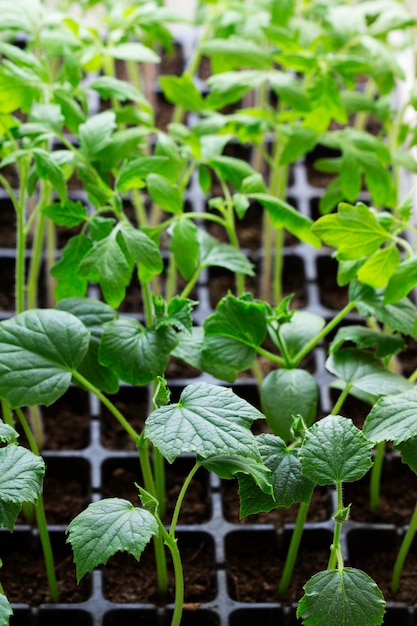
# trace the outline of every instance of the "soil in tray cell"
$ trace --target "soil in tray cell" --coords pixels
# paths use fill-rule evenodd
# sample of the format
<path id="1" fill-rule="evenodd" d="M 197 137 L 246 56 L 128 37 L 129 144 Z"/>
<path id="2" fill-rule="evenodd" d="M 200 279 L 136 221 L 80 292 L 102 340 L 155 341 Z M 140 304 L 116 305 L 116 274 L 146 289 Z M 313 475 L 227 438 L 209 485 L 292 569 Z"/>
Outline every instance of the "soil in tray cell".
<path id="1" fill-rule="evenodd" d="M 149 409 L 148 389 L 144 387 L 139 388 L 135 387 L 121 387 L 118 393 L 112 397 L 112 402 L 138 433 L 142 431 Z M 101 413 L 100 417 L 101 427 L 101 444 L 107 448 L 114 450 L 136 450 L 135 443 L 129 436 L 113 415 L 101 404 Z"/>
<path id="2" fill-rule="evenodd" d="M 256 531 L 243 530 L 229 533 L 226 537 L 226 567 L 228 586 L 228 592 L 231 598 L 240 602 L 256 603 L 265 602 L 278 602 L 278 586 L 283 569 L 286 551 L 292 533 L 285 531 L 281 538 L 273 531 L 260 530 Z M 332 532 L 320 529 L 315 530 L 305 530 L 300 548 L 299 555 L 287 593 L 281 601 L 285 606 L 299 601 L 303 594 L 303 586 L 314 574 L 327 568 L 329 556 L 329 547 L 332 541 Z"/>
<path id="3" fill-rule="evenodd" d="M 121 609 L 108 612 L 104 617 L 103 622 L 103 626 L 119 626 L 123 623 L 123 626 L 146 626 L 170 626 L 172 617 L 172 612 L 167 610 L 162 614 L 161 610 L 156 611 L 143 609 L 127 609 L 125 610 Z M 198 605 L 189 604 L 185 606 L 181 621 L 181 626 L 212 626 L 220 626 L 220 621 L 218 615 L 211 611 L 198 609 Z"/>
<path id="4" fill-rule="evenodd" d="M 337 282 L 337 269 L 338 265 L 336 260 L 329 256 L 322 256 L 317 259 L 317 271 L 319 290 L 319 296 L 321 304 L 329 309 L 340 310 L 348 304 L 348 294 L 347 287 L 340 287 Z"/>
<path id="5" fill-rule="evenodd" d="M 162 602 L 158 592 L 156 577 L 154 555 L 150 544 L 142 554 L 139 562 L 126 553 L 120 553 L 110 558 L 103 571 L 103 593 L 107 600 L 120 603 L 129 603 L 134 602 L 163 604 L 173 601 L 173 575 L 169 553 L 167 557 L 169 573 L 169 588 L 168 597 Z M 178 534 L 178 544 L 181 555 L 184 572 L 185 600 L 186 604 L 210 601 L 214 599 L 217 593 L 215 572 L 214 549 L 211 537 L 205 533 L 185 532 Z"/>

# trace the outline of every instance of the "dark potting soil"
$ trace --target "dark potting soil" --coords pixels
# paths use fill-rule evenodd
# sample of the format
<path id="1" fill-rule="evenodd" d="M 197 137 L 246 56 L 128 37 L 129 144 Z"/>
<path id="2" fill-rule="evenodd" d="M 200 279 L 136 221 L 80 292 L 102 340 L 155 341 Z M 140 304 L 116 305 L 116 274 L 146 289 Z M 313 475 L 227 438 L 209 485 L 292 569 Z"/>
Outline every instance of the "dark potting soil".
<path id="1" fill-rule="evenodd" d="M 103 593 L 107 600 L 121 603 L 140 602 L 163 604 L 173 601 L 173 585 L 174 581 L 169 553 L 167 556 L 169 583 L 168 597 L 162 599 L 158 591 L 153 550 L 149 545 L 141 556 L 139 563 L 130 555 L 120 553 L 110 558 L 103 571 Z M 178 541 L 184 572 L 185 602 L 193 604 L 213 600 L 216 594 L 214 550 L 209 536 L 202 533 L 197 533 L 193 536 L 180 536 Z"/>

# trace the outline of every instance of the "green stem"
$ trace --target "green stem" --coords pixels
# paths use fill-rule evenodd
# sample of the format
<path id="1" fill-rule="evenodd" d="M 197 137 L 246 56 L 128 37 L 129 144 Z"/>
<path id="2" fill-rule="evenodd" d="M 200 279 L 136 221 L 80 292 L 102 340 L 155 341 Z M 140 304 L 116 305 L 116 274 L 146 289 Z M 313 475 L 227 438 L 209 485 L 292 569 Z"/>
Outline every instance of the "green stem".
<path id="1" fill-rule="evenodd" d="M 17 238 L 16 255 L 15 285 L 16 301 L 16 312 L 19 313 L 23 312 L 25 308 L 25 253 L 26 249 L 25 220 L 25 207 L 26 189 L 28 173 L 28 168 L 26 162 L 21 166 L 20 177 L 20 186 L 16 220 L 16 234 Z"/>
<path id="2" fill-rule="evenodd" d="M 137 447 L 141 436 L 130 424 L 122 414 L 112 402 L 97 388 L 81 374 L 75 370 L 72 373 L 73 378 L 89 391 L 95 395 L 109 410 L 132 439 Z"/>
<path id="3" fill-rule="evenodd" d="M 27 284 L 27 305 L 29 309 L 35 308 L 38 304 L 38 282 L 42 257 L 43 244 L 45 219 L 44 215 L 40 214 L 38 222 L 34 230 L 34 237 L 32 249 L 32 254 Z"/>
<path id="4" fill-rule="evenodd" d="M 13 415 L 11 410 L 10 405 L 5 399 L 1 399 L 2 417 L 3 421 L 10 426 L 14 428 L 14 422 Z"/>
<path id="5" fill-rule="evenodd" d="M 384 441 L 376 444 L 376 451 L 374 459 L 374 463 L 371 470 L 370 475 L 370 509 L 372 512 L 376 512 L 379 505 L 381 481 L 381 477 L 386 445 Z"/>
<path id="6" fill-rule="evenodd" d="M 335 526 L 332 546 L 331 547 L 331 552 L 328 564 L 328 569 L 334 569 L 338 565 L 339 569 L 343 569 L 343 560 L 341 550 L 340 540 L 342 527 L 342 522 L 335 519 Z M 343 507 L 342 488 L 342 484 L 340 481 L 336 483 L 337 495 L 337 511 L 340 511 Z"/>
<path id="7" fill-rule="evenodd" d="M 195 474 L 198 470 L 200 466 L 197 462 L 192 468 L 189 473 L 184 482 L 179 493 L 176 504 L 173 514 L 170 527 L 170 532 L 171 536 L 175 536 L 174 535 L 176 528 L 184 497 L 189 486 Z"/>
<path id="8" fill-rule="evenodd" d="M 323 329 L 320 333 L 313 338 L 295 357 L 292 361 L 294 367 L 296 367 L 307 354 L 332 330 L 355 308 L 355 302 L 349 302 Z"/>
<path id="9" fill-rule="evenodd" d="M 417 529 L 417 505 L 416 503 L 410 522 L 410 524 L 403 539 L 394 565 L 391 583 L 391 590 L 394 595 L 398 592 L 400 580 L 405 560 L 408 554 Z"/>
<path id="10" fill-rule="evenodd" d="M 256 346 L 255 349 L 258 354 L 267 358 L 275 363 L 276 363 L 282 367 L 287 367 L 287 364 L 284 359 L 265 349 L 260 346 Z"/>
<path id="11" fill-rule="evenodd" d="M 353 385 L 351 384 L 346 384 L 345 388 L 343 389 L 338 398 L 331 412 L 332 415 L 338 415 L 344 402 L 346 399 Z"/>
<path id="12" fill-rule="evenodd" d="M 59 594 L 55 570 L 54 559 L 49 535 L 48 531 L 42 494 L 40 494 L 35 505 L 36 518 L 39 535 L 42 547 L 48 583 L 50 594 L 53 603 L 59 603 Z M 15 410 L 25 435 L 28 441 L 31 450 L 33 454 L 40 456 L 39 450 L 37 444 L 23 412 L 20 408 L 16 408 Z"/>
<path id="13" fill-rule="evenodd" d="M 182 617 L 184 602 L 184 578 L 181 558 L 176 538 L 166 531 L 162 523 L 159 521 L 160 533 L 171 554 L 174 569 L 175 585 L 174 612 L 171 621 L 171 626 L 180 626 Z"/>
<path id="14" fill-rule="evenodd" d="M 284 598 L 289 586 L 296 561 L 301 540 L 310 504 L 310 499 L 308 503 L 300 502 L 294 529 L 292 535 L 285 563 L 278 589 L 278 598 Z"/>

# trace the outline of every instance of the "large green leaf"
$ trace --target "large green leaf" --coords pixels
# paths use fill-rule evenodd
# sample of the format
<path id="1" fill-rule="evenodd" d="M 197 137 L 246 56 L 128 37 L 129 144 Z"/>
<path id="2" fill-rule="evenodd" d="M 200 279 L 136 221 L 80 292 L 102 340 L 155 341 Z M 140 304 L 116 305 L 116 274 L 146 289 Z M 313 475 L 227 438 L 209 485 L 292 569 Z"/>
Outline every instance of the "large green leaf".
<path id="1" fill-rule="evenodd" d="M 166 368 L 169 353 L 177 344 L 176 332 L 171 328 L 164 326 L 157 328 L 145 328 L 137 321 L 131 318 L 123 318 L 111 322 L 106 325 L 99 348 L 99 359 L 101 363 L 111 369 L 121 380 L 136 385 L 144 385 L 149 383 L 158 376 L 162 376 Z"/>
<path id="2" fill-rule="evenodd" d="M 74 518 L 68 527 L 68 542 L 72 545 L 76 567 L 76 573 L 78 582 L 87 573 L 100 564 L 105 564 L 109 558 L 118 552 L 127 552 L 139 560 L 144 549 L 152 537 L 158 533 L 158 525 L 154 516 L 147 510 L 133 506 L 129 501 L 118 498 L 109 498 L 90 504 L 84 511 Z"/>
<path id="3" fill-rule="evenodd" d="M 80 147 L 82 154 L 86 157 L 94 160 L 100 152 L 110 145 L 111 135 L 116 128 L 115 113 L 111 111 L 105 111 L 91 117 L 84 123 L 79 126 L 79 131 Z"/>
<path id="4" fill-rule="evenodd" d="M 270 372 L 262 382 L 260 393 L 262 410 L 266 417 L 268 423 L 274 433 L 286 441 L 291 439 L 293 435 L 291 429 L 294 416 L 301 415 L 308 426 L 316 419 L 318 392 L 317 384 L 312 375 L 305 370 L 295 369 L 281 369 Z"/>
<path id="5" fill-rule="evenodd" d="M 147 176 L 147 187 L 149 194 L 154 202 L 160 207 L 165 210 L 172 213 L 178 214 L 182 212 L 184 200 L 177 185 L 172 183 L 164 176 L 154 173 L 152 173 Z"/>
<path id="6" fill-rule="evenodd" d="M 230 389 L 206 383 L 194 383 L 187 386 L 182 393 L 178 403 L 161 407 L 148 416 L 145 426 L 145 435 L 160 451 L 169 462 L 173 462 L 178 455 L 189 452 L 197 454 L 204 459 L 223 454 L 229 457 L 235 455 L 261 462 L 261 458 L 255 438 L 250 429 L 254 420 L 263 419 L 263 415 L 250 404 L 233 393 Z"/>
<path id="7" fill-rule="evenodd" d="M 52 266 L 50 273 L 57 281 L 55 288 L 55 296 L 58 301 L 64 298 L 73 297 L 81 297 L 86 294 L 88 285 L 88 280 L 85 276 L 78 274 L 78 267 L 85 256 L 92 248 L 91 240 L 83 234 L 72 236 L 63 250 L 61 258 Z"/>
<path id="8" fill-rule="evenodd" d="M 412 384 L 408 380 L 401 376 L 387 370 L 381 362 L 368 352 L 352 348 L 344 348 L 330 355 L 326 362 L 326 368 L 333 374 L 342 380 L 347 384 L 355 387 L 360 390 L 377 397 L 381 395 L 386 395 L 400 393 L 412 388 Z"/>
<path id="9" fill-rule="evenodd" d="M 399 301 L 409 294 L 412 289 L 417 285 L 417 258 L 413 257 L 404 261 L 399 264 L 394 273 L 390 276 L 385 290 L 384 301 L 385 304 L 392 304 Z"/>
<path id="10" fill-rule="evenodd" d="M 75 316 L 63 311 L 33 309 L 0 323 L 0 352 L 2 356 L 0 364 L 0 396 L 7 399 L 13 407 L 40 404 L 50 405 L 62 395 L 70 385 L 72 373 L 82 361 L 88 349 L 90 332 Z"/>
<path id="11" fill-rule="evenodd" d="M 371 348 L 375 350 L 375 356 L 380 358 L 391 355 L 401 350 L 405 349 L 405 343 L 401 336 L 391 333 L 387 333 L 380 331 L 376 331 L 366 327 L 357 325 L 352 325 L 339 328 L 334 338 L 330 344 L 329 350 L 330 354 L 336 351 L 346 342 L 350 342 L 355 343 L 358 348 Z"/>
<path id="12" fill-rule="evenodd" d="M 279 338 L 285 343 L 286 352 L 290 358 L 295 358 L 302 349 L 323 329 L 325 322 L 323 318 L 316 314 L 305 311 L 295 311 L 290 320 L 290 321 L 279 326 Z M 275 330 L 274 324 L 270 332 L 270 334 L 272 340 L 276 343 Z"/>
<path id="13" fill-rule="evenodd" d="M 360 570 L 348 567 L 341 569 L 332 569 L 317 573 L 304 586 L 305 594 L 299 603 L 297 610 L 297 617 L 302 618 L 304 626 L 333 626 L 337 624 L 345 626 L 378 626 L 382 625 L 385 608 L 385 603 L 382 593 L 374 581 L 365 573 Z"/>
<path id="14" fill-rule="evenodd" d="M 189 280 L 192 276 L 198 265 L 199 253 L 199 249 L 198 230 L 195 224 L 189 219 L 183 219 L 176 223 L 172 231 L 172 235 L 170 249 L 174 256 L 176 266 L 185 280 Z"/>
<path id="15" fill-rule="evenodd" d="M 417 391 L 414 389 L 392 396 L 385 396 L 379 399 L 366 418 L 363 429 L 364 435 L 374 442 L 393 441 L 397 444 L 417 436 L 417 422 L 415 418 L 417 409 Z"/>
<path id="16" fill-rule="evenodd" d="M 351 420 L 337 415 L 329 415 L 315 423 L 308 430 L 299 452 L 299 456 L 303 473 L 316 483 L 322 485 L 359 480 L 368 470 L 372 466 L 371 455 L 373 444 L 365 438 L 361 431 L 355 427 Z"/>
<path id="17" fill-rule="evenodd" d="M 318 219 L 312 227 L 313 232 L 327 244 L 338 249 L 338 258 L 345 260 L 356 260 L 373 254 L 388 238 L 389 234 L 378 222 L 375 216 L 368 207 L 360 203 L 354 206 L 341 202 L 337 214 L 326 215 Z"/>
<path id="18" fill-rule="evenodd" d="M 400 262 L 401 257 L 399 251 L 395 246 L 392 245 L 378 250 L 365 261 L 358 270 L 357 275 L 358 280 L 366 284 L 376 288 L 382 288 L 386 287 L 390 279 L 395 272 Z"/>

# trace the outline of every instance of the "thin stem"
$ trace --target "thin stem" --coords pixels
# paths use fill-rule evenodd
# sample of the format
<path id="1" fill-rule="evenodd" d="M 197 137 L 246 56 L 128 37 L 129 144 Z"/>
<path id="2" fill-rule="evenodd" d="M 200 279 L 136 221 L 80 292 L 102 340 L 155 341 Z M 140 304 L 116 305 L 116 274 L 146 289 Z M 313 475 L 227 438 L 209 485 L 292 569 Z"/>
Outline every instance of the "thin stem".
<path id="1" fill-rule="evenodd" d="M 40 494 L 35 505 L 35 510 L 38 530 L 42 548 L 49 589 L 52 602 L 59 603 L 59 593 L 55 570 L 54 560 L 50 538 L 48 531 L 42 494 Z M 39 450 L 37 444 L 24 414 L 20 408 L 16 408 L 15 410 L 25 435 L 28 441 L 31 452 L 37 456 L 40 456 Z"/>
<path id="2" fill-rule="evenodd" d="M 186 285 L 185 286 L 180 295 L 181 298 L 187 298 L 191 292 L 197 282 L 203 268 L 200 264 L 196 269 Z"/>
<path id="3" fill-rule="evenodd" d="M 298 365 L 305 356 L 330 332 L 338 325 L 343 318 L 355 308 L 355 302 L 349 302 L 323 329 L 320 333 L 307 344 L 296 356 L 292 361 L 294 367 Z"/>
<path id="4" fill-rule="evenodd" d="M 170 535 L 174 536 L 182 504 L 187 490 L 195 474 L 200 466 L 197 462 L 192 468 L 189 473 L 184 482 L 179 493 L 173 514 L 170 527 Z"/>
<path id="5" fill-rule="evenodd" d="M 343 560 L 341 551 L 340 538 L 341 536 L 342 522 L 336 519 L 332 546 L 331 547 L 331 552 L 328 564 L 328 569 L 334 569 L 338 565 L 339 569 L 343 569 Z M 339 480 L 336 484 L 337 496 L 337 506 L 336 511 L 340 511 L 343 507 L 342 488 L 342 484 Z"/>
<path id="6" fill-rule="evenodd" d="M 296 561 L 306 519 L 310 504 L 310 499 L 308 503 L 301 502 L 298 509 L 297 516 L 288 551 L 283 571 L 278 589 L 278 594 L 279 598 L 284 598 L 289 586 Z"/>
<path id="7" fill-rule="evenodd" d="M 338 398 L 331 412 L 332 415 L 338 415 L 344 402 L 346 399 L 353 385 L 351 384 L 346 384 L 345 388 L 343 389 Z"/>
<path id="8" fill-rule="evenodd" d="M 171 622 L 171 626 L 180 626 L 182 617 L 184 602 L 184 580 L 182 563 L 177 541 L 175 537 L 168 533 L 161 522 L 159 520 L 160 533 L 171 554 L 174 569 L 175 585 L 174 611 Z"/>
<path id="9" fill-rule="evenodd" d="M 141 435 L 130 425 L 130 424 L 117 408 L 106 396 L 81 374 L 77 371 L 73 371 L 72 375 L 75 380 L 79 382 L 82 387 L 84 387 L 92 393 L 107 407 L 131 438 L 137 447 Z"/>
<path id="10" fill-rule="evenodd" d="M 410 524 L 403 539 L 394 565 L 391 583 L 391 590 L 394 595 L 398 592 L 400 580 L 405 560 L 408 554 L 417 529 L 417 503 L 416 503 L 410 522 Z"/>
<path id="11" fill-rule="evenodd" d="M 264 356 L 270 360 L 278 364 L 282 367 L 286 367 L 287 365 L 284 359 L 265 349 L 260 346 L 256 346 L 255 348 L 256 352 L 262 356 Z"/>
<path id="12" fill-rule="evenodd" d="M 20 177 L 20 186 L 16 220 L 16 234 L 17 238 L 16 255 L 15 283 L 16 303 L 16 312 L 19 313 L 23 312 L 25 308 L 25 262 L 26 240 L 24 224 L 25 216 L 25 208 L 26 188 L 28 173 L 28 169 L 26 161 L 21 168 Z"/>
<path id="13" fill-rule="evenodd" d="M 379 505 L 381 481 L 382 468 L 385 454 L 386 443 L 384 441 L 377 444 L 374 461 L 370 474 L 370 500 L 369 504 L 371 512 L 376 512 Z"/>

